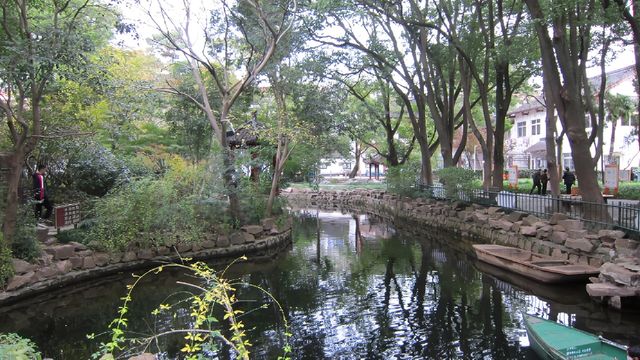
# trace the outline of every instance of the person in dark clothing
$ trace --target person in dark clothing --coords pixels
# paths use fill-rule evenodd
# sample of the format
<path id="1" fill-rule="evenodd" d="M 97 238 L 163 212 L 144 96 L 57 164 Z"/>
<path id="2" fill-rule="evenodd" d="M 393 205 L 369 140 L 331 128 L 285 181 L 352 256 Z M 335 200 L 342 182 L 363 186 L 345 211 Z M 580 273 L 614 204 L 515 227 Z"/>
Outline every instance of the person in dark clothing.
<path id="1" fill-rule="evenodd" d="M 549 180 L 547 169 L 544 169 L 542 173 L 540 178 L 541 180 L 541 195 L 546 195 L 547 191 L 547 184 Z"/>
<path id="2" fill-rule="evenodd" d="M 569 167 L 566 167 L 562 178 L 565 184 L 566 188 L 566 194 L 571 194 L 571 188 L 575 182 L 576 178 L 574 174 L 570 171 Z"/>
<path id="3" fill-rule="evenodd" d="M 46 165 L 41 164 L 37 166 L 37 171 L 32 175 L 33 179 L 33 185 L 35 205 L 35 213 L 36 219 L 47 219 L 50 217 L 52 210 L 52 205 L 48 198 L 48 195 L 46 190 L 44 177 L 46 173 L 47 169 Z M 43 206 L 47 209 L 43 217 L 42 215 L 42 211 Z"/>
<path id="4" fill-rule="evenodd" d="M 539 169 L 535 171 L 532 177 L 533 179 L 533 186 L 530 192 L 531 195 L 536 188 L 538 189 L 537 192 L 539 195 L 541 192 L 541 169 Z"/>

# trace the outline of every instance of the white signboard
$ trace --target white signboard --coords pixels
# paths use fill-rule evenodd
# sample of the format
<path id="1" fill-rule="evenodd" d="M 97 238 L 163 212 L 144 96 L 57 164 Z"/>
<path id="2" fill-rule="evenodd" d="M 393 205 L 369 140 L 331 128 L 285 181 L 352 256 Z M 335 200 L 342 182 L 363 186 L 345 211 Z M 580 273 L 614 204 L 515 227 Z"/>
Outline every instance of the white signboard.
<path id="1" fill-rule="evenodd" d="M 508 177 L 509 185 L 513 188 L 517 188 L 518 184 L 518 167 L 514 165 L 508 168 Z"/>
<path id="2" fill-rule="evenodd" d="M 605 192 L 606 190 L 610 194 L 617 192 L 618 188 L 619 177 L 618 164 L 610 164 L 605 166 L 604 181 Z"/>

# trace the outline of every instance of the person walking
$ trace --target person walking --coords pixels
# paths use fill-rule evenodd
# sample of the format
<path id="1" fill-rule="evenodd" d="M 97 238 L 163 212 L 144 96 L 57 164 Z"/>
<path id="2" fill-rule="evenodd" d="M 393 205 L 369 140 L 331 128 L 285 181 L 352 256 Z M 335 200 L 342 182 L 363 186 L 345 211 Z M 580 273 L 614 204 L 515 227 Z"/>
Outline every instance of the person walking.
<path id="1" fill-rule="evenodd" d="M 541 195 L 546 195 L 547 191 L 547 184 L 549 180 L 547 169 L 544 169 L 541 175 Z"/>
<path id="2" fill-rule="evenodd" d="M 47 166 L 43 164 L 39 164 L 37 167 L 37 171 L 32 175 L 33 179 L 33 185 L 35 205 L 35 212 L 36 220 L 44 219 L 48 219 L 50 216 L 53 208 L 51 203 L 48 198 L 48 195 L 46 190 L 45 181 L 44 177 L 47 171 Z M 44 205 L 46 211 L 43 217 L 42 213 L 42 209 Z"/>
<path id="3" fill-rule="evenodd" d="M 566 167 L 562 178 L 565 184 L 566 188 L 566 194 L 571 194 L 571 188 L 575 182 L 576 178 L 574 174 L 570 171 L 569 167 Z"/>
<path id="4" fill-rule="evenodd" d="M 536 188 L 538 189 L 537 192 L 539 195 L 541 192 L 541 169 L 539 169 L 535 171 L 532 177 L 533 179 L 533 186 L 531 190 L 530 189 L 530 194 L 534 193 L 533 192 Z"/>

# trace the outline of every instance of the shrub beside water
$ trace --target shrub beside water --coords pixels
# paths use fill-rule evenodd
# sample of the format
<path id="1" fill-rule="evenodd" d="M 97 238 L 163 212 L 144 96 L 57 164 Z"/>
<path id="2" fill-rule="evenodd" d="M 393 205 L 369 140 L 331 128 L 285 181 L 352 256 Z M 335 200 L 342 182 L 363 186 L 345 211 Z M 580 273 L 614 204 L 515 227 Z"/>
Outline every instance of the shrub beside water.
<path id="1" fill-rule="evenodd" d="M 464 200 L 471 192 L 475 187 L 476 173 L 472 170 L 454 167 L 449 167 L 437 171 L 438 176 L 445 189 L 446 195 L 448 199 Z"/>
<path id="2" fill-rule="evenodd" d="M 211 179 L 207 174 L 212 174 L 197 166 L 190 166 L 178 158 L 170 162 L 170 170 L 161 178 L 143 178 L 123 185 L 111 193 L 97 201 L 94 208 L 94 224 L 89 230 L 89 238 L 95 239 L 103 250 L 118 251 L 124 250 L 130 245 L 145 247 L 163 244 L 168 237 L 179 237 L 181 242 L 193 242 L 201 239 L 203 233 L 210 230 L 211 214 L 223 214 L 220 210 L 219 192 L 212 188 L 216 183 L 215 179 Z"/>
<path id="3" fill-rule="evenodd" d="M 21 337 L 13 332 L 8 334 L 0 334 L 0 359 L 23 360 L 41 360 L 42 358 L 41 354 L 37 351 L 37 347 L 31 340 Z"/>
<path id="4" fill-rule="evenodd" d="M 33 204 L 22 205 L 19 209 L 18 218 L 12 244 L 12 252 L 14 257 L 28 261 L 31 261 L 40 256 L 40 245 L 36 236 L 36 222 L 33 210 Z"/>
<path id="5" fill-rule="evenodd" d="M 410 162 L 397 166 L 388 168 L 386 175 L 386 179 L 389 192 L 404 196 L 414 196 L 418 194 L 420 190 L 416 187 L 420 174 L 420 164 L 415 162 Z"/>
<path id="6" fill-rule="evenodd" d="M 12 266 L 11 260 L 12 256 L 11 252 L 4 242 L 3 235 L 0 231 L 0 288 L 4 287 L 9 279 L 13 276 L 14 270 Z"/>

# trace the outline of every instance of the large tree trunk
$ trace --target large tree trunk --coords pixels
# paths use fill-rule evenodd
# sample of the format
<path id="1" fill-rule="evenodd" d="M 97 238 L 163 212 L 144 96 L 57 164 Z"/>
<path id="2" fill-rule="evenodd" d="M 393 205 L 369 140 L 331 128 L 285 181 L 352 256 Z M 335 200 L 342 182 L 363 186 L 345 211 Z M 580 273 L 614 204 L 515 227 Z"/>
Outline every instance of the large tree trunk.
<path id="1" fill-rule="evenodd" d="M 440 145 L 441 150 L 441 154 L 443 158 L 443 167 L 447 168 L 448 167 L 452 167 L 456 165 L 453 162 L 453 153 L 451 143 L 451 141 L 444 141 L 444 142 L 441 140 Z M 440 136 L 442 140 L 441 134 Z"/>
<path id="2" fill-rule="evenodd" d="M 243 220 L 238 192 L 237 175 L 235 167 L 235 155 L 232 149 L 230 149 L 227 141 L 225 124 L 227 112 L 223 110 L 220 116 L 220 130 L 218 138 L 220 143 L 223 161 L 223 181 L 229 202 L 229 208 L 230 216 L 234 219 L 242 222 Z"/>
<path id="3" fill-rule="evenodd" d="M 229 200 L 229 211 L 232 218 L 242 221 L 242 216 L 239 197 L 238 194 L 238 185 L 236 180 L 237 176 L 235 168 L 235 156 L 232 150 L 227 147 L 222 152 L 224 169 L 223 178 L 224 185 L 227 192 L 227 196 Z"/>
<path id="4" fill-rule="evenodd" d="M 394 137 L 395 132 L 386 131 L 386 139 L 388 150 L 388 157 L 387 155 L 388 165 L 391 167 L 398 166 L 399 164 L 399 159 L 397 149 L 395 144 Z"/>
<path id="5" fill-rule="evenodd" d="M 7 188 L 3 222 L 3 235 L 5 240 L 5 244 L 10 247 L 12 242 L 16 227 L 18 210 L 20 203 L 19 194 L 18 192 L 24 155 L 20 148 L 6 157 L 6 165 L 9 170 L 7 177 Z"/>
<path id="6" fill-rule="evenodd" d="M 432 173 L 431 158 L 432 154 L 427 143 L 423 143 L 419 141 L 421 156 L 421 175 L 420 177 L 421 183 L 429 186 L 433 185 L 433 178 Z"/>

